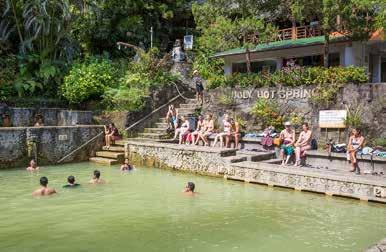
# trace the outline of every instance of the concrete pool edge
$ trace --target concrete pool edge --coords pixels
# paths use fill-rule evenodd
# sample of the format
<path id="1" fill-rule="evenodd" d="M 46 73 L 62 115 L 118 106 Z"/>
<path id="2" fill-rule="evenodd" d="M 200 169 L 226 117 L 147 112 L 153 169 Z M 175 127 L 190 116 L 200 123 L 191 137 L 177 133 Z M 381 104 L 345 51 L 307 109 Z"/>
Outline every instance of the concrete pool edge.
<path id="1" fill-rule="evenodd" d="M 168 144 L 156 142 L 148 142 L 128 141 L 125 145 L 126 154 L 134 164 L 191 172 L 197 174 L 221 177 L 228 179 L 273 186 L 289 188 L 301 191 L 320 193 L 332 196 L 348 197 L 365 201 L 369 201 L 381 203 L 386 203 L 386 199 L 384 194 L 386 191 L 386 182 L 383 177 L 367 176 L 359 176 L 346 173 L 341 173 L 330 171 L 319 171 L 315 169 L 282 167 L 279 165 L 260 162 L 255 162 L 245 161 L 234 164 L 227 161 L 224 157 L 236 151 L 231 149 L 229 150 L 213 149 L 193 146 L 185 146 L 173 144 Z"/>

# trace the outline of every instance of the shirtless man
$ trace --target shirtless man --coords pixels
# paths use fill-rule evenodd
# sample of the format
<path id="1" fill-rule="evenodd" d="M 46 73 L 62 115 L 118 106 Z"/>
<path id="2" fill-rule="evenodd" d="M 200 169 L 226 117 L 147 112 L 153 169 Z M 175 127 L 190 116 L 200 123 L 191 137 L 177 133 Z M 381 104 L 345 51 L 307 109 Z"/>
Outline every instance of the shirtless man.
<path id="1" fill-rule="evenodd" d="M 42 196 L 48 196 L 56 193 L 56 190 L 52 188 L 48 188 L 47 185 L 48 185 L 48 181 L 47 177 L 42 177 L 41 176 L 40 181 L 41 188 L 38 189 L 31 194 L 35 197 Z"/>
<path id="2" fill-rule="evenodd" d="M 39 170 L 39 168 L 34 160 L 31 160 L 29 165 L 30 166 L 25 169 L 28 171 L 35 171 Z"/>
<path id="3" fill-rule="evenodd" d="M 280 156 L 282 160 L 282 165 L 287 165 L 289 160 L 293 154 L 294 152 L 294 148 L 293 146 L 295 142 L 295 131 L 291 128 L 291 124 L 290 122 L 286 122 L 284 123 L 285 129 L 281 131 L 280 135 L 280 139 L 282 142 L 280 153 Z"/>
<path id="4" fill-rule="evenodd" d="M 179 110 L 175 109 L 174 105 L 170 105 L 168 109 L 168 111 L 166 117 L 166 121 L 168 124 L 169 129 L 177 129 L 178 125 L 178 111 Z"/>
<path id="5" fill-rule="evenodd" d="M 120 170 L 123 171 L 131 171 L 133 168 L 130 164 L 128 159 L 125 159 L 124 162 L 123 166 L 122 164 Z"/>
<path id="6" fill-rule="evenodd" d="M 230 146 L 231 137 L 233 136 L 235 145 L 234 146 L 235 149 L 238 149 L 239 147 L 239 142 L 241 135 L 240 128 L 240 124 L 232 118 L 230 119 L 231 127 L 231 134 L 225 136 L 226 139 L 225 144 L 228 149 Z"/>
<path id="7" fill-rule="evenodd" d="M 195 184 L 192 182 L 188 182 L 185 188 L 184 193 L 188 195 L 192 195 L 192 196 L 196 194 L 196 192 L 194 192 L 195 188 Z"/>
<path id="8" fill-rule="evenodd" d="M 89 183 L 92 184 L 104 184 L 105 182 L 104 180 L 100 178 L 100 171 L 98 170 L 94 170 L 93 174 L 93 178 L 91 179 Z"/>
<path id="9" fill-rule="evenodd" d="M 306 151 L 311 149 L 311 144 L 312 132 L 313 131 L 309 130 L 309 127 L 308 123 L 303 123 L 302 128 L 304 129 L 303 130 L 300 134 L 298 140 L 295 144 L 295 151 L 296 159 L 295 166 L 300 166 L 301 157 L 305 156 Z"/>

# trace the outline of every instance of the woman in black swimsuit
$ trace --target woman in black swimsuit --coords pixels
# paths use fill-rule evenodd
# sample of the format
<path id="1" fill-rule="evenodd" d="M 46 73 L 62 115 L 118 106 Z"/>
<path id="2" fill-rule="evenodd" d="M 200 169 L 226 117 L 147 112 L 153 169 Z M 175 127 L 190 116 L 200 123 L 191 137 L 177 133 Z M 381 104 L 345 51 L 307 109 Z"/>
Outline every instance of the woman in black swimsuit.
<path id="1" fill-rule="evenodd" d="M 196 87 L 196 91 L 197 103 L 199 103 L 202 107 L 203 103 L 203 93 L 204 89 L 202 81 L 203 83 L 203 81 L 200 75 L 198 70 L 194 70 L 193 73 L 193 82 L 194 82 Z"/>

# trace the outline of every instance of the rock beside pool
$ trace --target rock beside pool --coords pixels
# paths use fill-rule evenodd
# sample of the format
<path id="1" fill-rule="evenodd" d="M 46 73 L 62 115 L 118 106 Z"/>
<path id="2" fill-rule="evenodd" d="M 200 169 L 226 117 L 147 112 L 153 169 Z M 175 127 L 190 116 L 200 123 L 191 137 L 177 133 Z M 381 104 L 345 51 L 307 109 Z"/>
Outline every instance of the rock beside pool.
<path id="1" fill-rule="evenodd" d="M 385 238 L 379 242 L 375 245 L 364 251 L 367 252 L 386 252 L 386 238 Z"/>

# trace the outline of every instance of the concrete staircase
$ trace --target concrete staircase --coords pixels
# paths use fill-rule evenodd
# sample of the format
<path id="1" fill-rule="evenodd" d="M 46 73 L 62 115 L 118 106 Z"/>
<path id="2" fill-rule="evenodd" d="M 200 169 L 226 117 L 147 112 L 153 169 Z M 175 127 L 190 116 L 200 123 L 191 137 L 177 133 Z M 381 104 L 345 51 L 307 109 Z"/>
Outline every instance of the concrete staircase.
<path id="1" fill-rule="evenodd" d="M 99 164 L 110 165 L 120 164 L 123 163 L 124 159 L 124 147 L 125 141 L 123 140 L 118 140 L 120 141 L 116 141 L 114 145 L 110 146 L 109 150 L 105 147 L 103 147 L 101 151 L 96 152 L 96 157 L 93 157 L 89 158 L 89 161 L 94 162 Z"/>
<path id="2" fill-rule="evenodd" d="M 166 121 L 165 115 L 160 115 L 160 119 L 158 121 L 153 127 L 149 128 L 145 128 L 143 133 L 139 133 L 137 137 L 144 139 L 151 139 L 155 140 L 166 139 L 173 137 L 167 132 L 168 124 Z M 193 115 L 200 106 L 196 104 L 196 99 L 187 99 L 184 103 L 180 104 L 177 106 L 175 105 L 176 109 L 178 109 L 178 113 L 179 117 L 182 116 L 189 116 Z"/>

